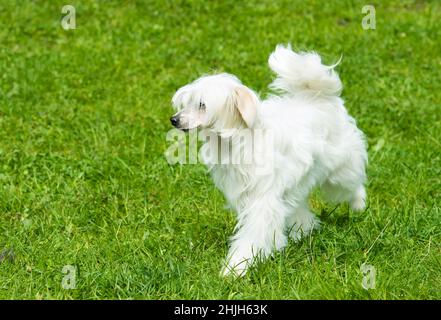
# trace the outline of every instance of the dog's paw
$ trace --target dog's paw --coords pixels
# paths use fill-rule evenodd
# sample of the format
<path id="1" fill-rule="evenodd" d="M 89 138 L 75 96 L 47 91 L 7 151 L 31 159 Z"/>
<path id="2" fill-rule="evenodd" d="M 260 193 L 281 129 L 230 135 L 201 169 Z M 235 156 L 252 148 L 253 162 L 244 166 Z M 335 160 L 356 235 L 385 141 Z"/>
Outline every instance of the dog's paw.
<path id="1" fill-rule="evenodd" d="M 296 224 L 291 227 L 289 234 L 290 238 L 295 242 L 301 241 L 300 240 L 304 237 L 309 235 L 314 231 L 312 230 L 316 230 L 320 228 L 321 224 L 320 220 L 316 217 L 312 216 L 307 219 L 306 219 L 296 222 Z"/>
<path id="2" fill-rule="evenodd" d="M 366 208 L 366 192 L 364 188 L 365 187 L 359 187 L 355 193 L 353 197 L 350 202 L 350 206 L 353 211 L 361 212 L 362 211 Z"/>
<path id="3" fill-rule="evenodd" d="M 232 258 L 222 269 L 220 275 L 224 277 L 236 277 L 234 278 L 246 276 L 245 275 L 246 273 L 250 263 L 250 259 L 242 258 L 241 259 L 237 258 Z"/>
<path id="4" fill-rule="evenodd" d="M 246 267 L 238 267 L 234 268 L 229 266 L 222 268 L 220 275 L 223 277 L 230 277 L 237 278 L 245 276 L 247 269 Z"/>

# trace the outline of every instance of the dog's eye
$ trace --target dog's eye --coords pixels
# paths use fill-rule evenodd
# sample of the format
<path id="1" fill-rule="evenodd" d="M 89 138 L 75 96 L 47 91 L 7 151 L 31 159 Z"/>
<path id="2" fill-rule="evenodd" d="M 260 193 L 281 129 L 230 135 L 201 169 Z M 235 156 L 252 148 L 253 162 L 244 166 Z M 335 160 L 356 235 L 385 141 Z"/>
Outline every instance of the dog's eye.
<path id="1" fill-rule="evenodd" d="M 206 109 L 206 107 L 205 103 L 201 102 L 200 102 L 199 106 L 199 110 L 201 110 L 202 111 Z"/>

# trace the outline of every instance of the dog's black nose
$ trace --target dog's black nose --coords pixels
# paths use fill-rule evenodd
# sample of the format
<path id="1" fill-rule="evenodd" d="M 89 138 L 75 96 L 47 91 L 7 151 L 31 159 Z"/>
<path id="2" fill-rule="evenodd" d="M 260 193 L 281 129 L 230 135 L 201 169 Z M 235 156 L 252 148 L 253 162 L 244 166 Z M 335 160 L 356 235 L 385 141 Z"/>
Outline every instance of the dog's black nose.
<path id="1" fill-rule="evenodd" d="M 170 120 L 172 125 L 176 127 L 178 125 L 178 121 L 179 122 L 177 117 L 171 117 Z"/>

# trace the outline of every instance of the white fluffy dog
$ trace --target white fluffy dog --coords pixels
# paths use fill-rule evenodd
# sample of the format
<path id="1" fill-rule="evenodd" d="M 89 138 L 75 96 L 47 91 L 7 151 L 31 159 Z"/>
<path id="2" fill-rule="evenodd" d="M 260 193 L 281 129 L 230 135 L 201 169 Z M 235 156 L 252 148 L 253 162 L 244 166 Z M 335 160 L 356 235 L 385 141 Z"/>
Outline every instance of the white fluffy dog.
<path id="1" fill-rule="evenodd" d="M 361 211 L 365 208 L 366 194 L 365 190 L 367 155 L 364 135 L 357 127 L 355 121 L 348 113 L 340 96 L 342 85 L 332 66 L 322 65 L 320 56 L 315 53 L 295 53 L 287 46 L 278 45 L 269 58 L 269 66 L 278 76 L 269 87 L 281 94 L 262 101 L 255 92 L 245 86 L 234 76 L 226 73 L 204 76 L 178 90 L 173 98 L 173 105 L 178 111 L 170 120 L 177 129 L 205 129 L 218 138 L 206 142 L 202 148 L 202 158 L 209 168 L 216 185 L 224 194 L 230 205 L 237 213 L 238 222 L 222 274 L 243 275 L 256 258 L 269 256 L 273 251 L 282 249 L 287 243 L 287 235 L 296 241 L 319 226 L 319 221 L 309 209 L 308 196 L 314 187 L 319 187 L 327 200 L 335 202 L 348 202 L 353 210 Z M 243 130 L 258 132 L 263 139 L 253 139 L 254 148 L 253 161 L 243 162 L 243 154 L 250 153 L 234 146 L 251 144 L 250 139 L 241 139 Z M 219 142 L 232 145 L 232 150 L 223 147 L 218 155 Z M 261 170 L 262 161 L 270 163 L 272 170 Z"/>

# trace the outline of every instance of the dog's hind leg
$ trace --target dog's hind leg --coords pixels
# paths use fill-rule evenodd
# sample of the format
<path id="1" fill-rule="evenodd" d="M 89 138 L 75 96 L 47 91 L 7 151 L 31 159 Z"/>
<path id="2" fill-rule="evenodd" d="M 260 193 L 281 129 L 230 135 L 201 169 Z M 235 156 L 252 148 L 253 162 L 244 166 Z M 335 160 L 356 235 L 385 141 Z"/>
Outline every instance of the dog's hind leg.
<path id="1" fill-rule="evenodd" d="M 332 182 L 329 180 L 324 183 L 321 187 L 322 194 L 326 200 L 333 203 L 337 203 L 348 202 L 353 211 L 364 211 L 366 204 L 366 194 L 365 187 L 360 183 L 356 184 L 352 181 L 346 181 L 342 179 L 336 181 L 335 178 Z"/>
<path id="2" fill-rule="evenodd" d="M 366 205 L 366 191 L 364 185 L 366 181 L 366 174 L 367 156 L 364 144 L 361 138 L 355 135 L 347 144 L 346 151 L 347 157 L 341 156 L 342 160 L 339 166 L 333 170 L 322 185 L 321 188 L 322 193 L 325 199 L 331 202 L 336 203 L 348 202 L 351 207 L 354 211 L 363 211 Z"/>
<path id="3" fill-rule="evenodd" d="M 238 212 L 239 221 L 236 227 L 237 231 L 232 240 L 225 267 L 221 273 L 225 276 L 231 274 L 238 276 L 244 275 L 248 267 L 257 257 L 264 258 L 270 255 L 273 251 L 282 249 L 287 244 L 287 237 L 285 233 L 285 222 L 289 209 L 283 199 L 270 191 L 263 196 L 244 199 L 243 203 L 247 204 L 243 209 Z"/>
<path id="4" fill-rule="evenodd" d="M 292 211 L 287 218 L 286 222 L 289 234 L 292 239 L 297 242 L 303 237 L 308 235 L 315 229 L 319 228 L 320 224 L 320 220 L 310 211 L 307 200 L 306 198 L 305 200 L 296 205 L 292 205 Z"/>

